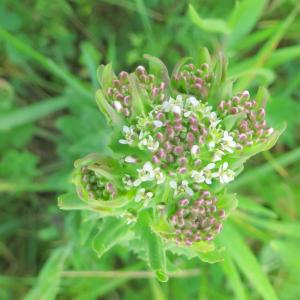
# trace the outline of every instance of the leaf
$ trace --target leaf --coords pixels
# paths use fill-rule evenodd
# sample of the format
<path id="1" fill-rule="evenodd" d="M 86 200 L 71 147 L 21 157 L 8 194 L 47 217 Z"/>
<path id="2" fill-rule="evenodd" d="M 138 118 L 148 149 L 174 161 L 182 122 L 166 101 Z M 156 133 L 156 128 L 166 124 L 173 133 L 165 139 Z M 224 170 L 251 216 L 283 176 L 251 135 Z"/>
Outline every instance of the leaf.
<path id="1" fill-rule="evenodd" d="M 131 74 L 128 76 L 130 87 L 130 89 L 132 97 L 132 104 L 134 115 L 135 116 L 141 115 L 145 115 L 145 107 L 147 104 L 147 99 L 146 95 L 143 95 L 143 92 L 138 83 L 138 79 L 135 74 Z"/>
<path id="2" fill-rule="evenodd" d="M 231 15 L 228 22 L 228 25 L 231 30 L 231 34 L 228 36 L 227 47 L 231 49 L 245 36 L 252 30 L 261 16 L 264 8 L 266 4 L 266 0 L 245 0 L 240 2 L 236 2 L 236 6 Z"/>
<path id="3" fill-rule="evenodd" d="M 241 113 L 237 114 L 231 115 L 226 116 L 223 120 L 224 125 L 226 130 L 229 131 L 234 127 L 236 123 L 237 123 L 241 120 L 245 118 L 246 114 L 247 113 Z"/>
<path id="4" fill-rule="evenodd" d="M 282 48 L 281 48 L 275 51 L 268 61 L 266 65 L 270 68 L 274 68 L 287 63 L 300 57 L 300 46 L 296 45 L 297 46 L 293 46 Z"/>
<path id="5" fill-rule="evenodd" d="M 86 203 L 79 199 L 77 195 L 73 193 L 65 193 L 67 194 L 60 195 L 58 198 L 58 205 L 60 209 L 65 210 L 79 210 L 88 209 L 88 205 Z"/>
<path id="6" fill-rule="evenodd" d="M 233 261 L 230 256 L 226 253 L 224 261 L 221 264 L 221 266 L 235 295 L 236 300 L 247 300 L 246 292 L 243 284 L 237 269 Z"/>
<path id="7" fill-rule="evenodd" d="M 44 100 L 31 105 L 29 105 L 23 108 L 19 108 L 12 111 L 8 112 L 4 115 L 1 115 L 0 120 L 0 131 L 7 131 L 19 126 L 24 125 L 28 123 L 36 121 L 52 113 L 63 109 L 69 105 L 68 99 L 61 97 L 57 97 L 59 98 L 55 98 L 48 100 Z"/>
<path id="8" fill-rule="evenodd" d="M 103 91 L 105 91 L 110 87 L 111 87 L 115 78 L 115 75 L 112 68 L 112 63 L 105 65 L 100 65 L 100 66 L 97 71 L 97 74 L 99 82 Z"/>
<path id="9" fill-rule="evenodd" d="M 235 210 L 238 204 L 238 200 L 237 199 L 236 194 L 235 194 L 223 193 L 225 194 L 218 195 L 218 204 L 217 202 L 218 209 L 223 209 L 226 211 L 226 215 L 228 215 L 233 211 Z"/>
<path id="10" fill-rule="evenodd" d="M 99 258 L 114 246 L 123 240 L 128 240 L 129 235 L 129 227 L 123 220 L 111 217 L 108 217 L 102 221 L 99 231 L 93 240 L 93 249 L 97 254 Z"/>
<path id="11" fill-rule="evenodd" d="M 136 225 L 136 229 L 144 245 L 146 252 L 146 258 L 148 262 L 149 266 L 155 273 L 156 277 L 159 281 L 165 282 L 169 279 L 166 273 L 166 256 L 164 247 L 162 239 L 156 234 L 152 231 L 151 226 L 151 222 L 152 222 L 150 214 L 150 210 L 142 210 L 139 215 L 138 220 Z"/>
<path id="12" fill-rule="evenodd" d="M 222 233 L 218 236 L 222 243 L 226 247 L 229 254 L 236 263 L 245 276 L 252 284 L 263 299 L 268 300 L 279 300 L 275 292 L 265 273 L 263 273 L 262 269 L 258 262 L 256 258 L 242 238 L 239 233 L 228 221 L 224 227 Z"/>
<path id="13" fill-rule="evenodd" d="M 108 102 L 105 98 L 105 97 L 102 91 L 99 88 L 96 93 L 96 102 L 100 110 L 104 115 L 109 123 L 119 126 L 123 123 L 123 120 L 120 114 L 118 114 Z"/>
<path id="14" fill-rule="evenodd" d="M 61 248 L 59 248 L 53 251 L 39 274 L 37 281 L 32 289 L 25 295 L 24 300 L 41 300 L 39 299 L 48 300 L 57 299 L 56 297 L 59 291 L 60 284 L 61 278 L 61 273 L 64 268 L 65 261 L 70 253 L 70 246 L 68 245 Z"/>
<path id="15" fill-rule="evenodd" d="M 230 29 L 227 25 L 223 20 L 219 19 L 209 18 L 205 19 L 201 18 L 195 9 L 192 4 L 189 4 L 188 14 L 193 23 L 195 24 L 204 31 L 217 33 L 228 34 L 230 33 Z"/>
<path id="16" fill-rule="evenodd" d="M 169 87 L 170 81 L 170 79 L 167 67 L 165 65 L 161 60 L 153 56 L 146 54 L 143 56 L 149 61 L 150 67 L 150 71 L 158 76 L 162 81 L 166 83 L 167 87 Z"/>
<path id="17" fill-rule="evenodd" d="M 47 70 L 52 73 L 59 78 L 60 78 L 72 87 L 77 91 L 83 96 L 90 99 L 91 95 L 89 90 L 84 83 L 80 81 L 70 73 L 62 68 L 57 64 L 49 58 L 43 55 L 39 52 L 34 49 L 17 37 L 13 35 L 4 29 L 0 27 L 0 39 L 3 39 L 24 55 L 29 57 L 37 62 Z"/>

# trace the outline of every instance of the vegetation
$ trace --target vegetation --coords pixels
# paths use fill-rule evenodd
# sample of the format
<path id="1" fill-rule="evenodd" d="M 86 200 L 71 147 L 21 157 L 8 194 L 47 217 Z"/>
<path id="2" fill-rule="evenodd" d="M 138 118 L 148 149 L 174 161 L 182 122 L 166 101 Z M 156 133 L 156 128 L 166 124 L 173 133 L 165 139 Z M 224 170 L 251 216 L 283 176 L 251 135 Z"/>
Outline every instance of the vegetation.
<path id="1" fill-rule="evenodd" d="M 33 1 L 3 0 L 0 4 L 0 217 L 0 299 L 199 299 L 271 299 L 297 300 L 300 294 L 299 263 L 297 252 L 300 246 L 299 195 L 300 140 L 299 65 L 300 51 L 298 29 L 300 24 L 298 0 L 190 1 L 153 0 L 119 1 L 110 0 L 100 1 L 82 0 L 49 2 L 44 0 Z M 99 65 L 111 63 L 117 74 L 124 69 L 130 71 L 145 63 L 144 53 L 162 59 L 169 70 L 183 57 L 190 57 L 195 61 L 201 61 L 202 47 L 207 47 L 215 62 L 221 51 L 228 59 L 227 80 L 234 81 L 233 95 L 248 89 L 252 96 L 258 89 L 268 101 L 266 118 L 269 126 L 274 127 L 286 121 L 287 127 L 273 148 L 256 156 L 246 163 L 244 172 L 228 185 L 228 193 L 237 195 L 237 208 L 224 223 L 223 230 L 216 238 L 216 244 L 222 248 L 222 262 L 208 264 L 219 260 L 218 253 L 205 253 L 204 261 L 187 254 L 188 247 L 173 254 L 169 253 L 165 262 L 168 272 L 155 274 L 163 281 L 168 274 L 169 281 L 165 283 L 157 282 L 154 274 L 136 252 L 130 252 L 126 244 L 107 243 L 112 227 L 119 238 L 123 237 L 123 223 L 98 220 L 98 215 L 81 209 L 84 202 L 73 202 L 74 188 L 72 182 L 74 161 L 93 152 L 107 155 L 108 136 L 111 129 L 97 107 L 95 95 L 99 87 L 97 71 Z M 148 215 L 144 214 L 141 224 L 142 236 L 150 236 L 154 233 L 146 226 Z M 67 201 L 72 211 L 59 210 L 57 196 L 66 194 L 59 204 Z M 162 263 L 152 258 L 153 269 Z M 159 242 L 150 244 L 153 252 L 158 248 Z M 138 249 L 140 244 L 132 242 L 129 248 Z"/>

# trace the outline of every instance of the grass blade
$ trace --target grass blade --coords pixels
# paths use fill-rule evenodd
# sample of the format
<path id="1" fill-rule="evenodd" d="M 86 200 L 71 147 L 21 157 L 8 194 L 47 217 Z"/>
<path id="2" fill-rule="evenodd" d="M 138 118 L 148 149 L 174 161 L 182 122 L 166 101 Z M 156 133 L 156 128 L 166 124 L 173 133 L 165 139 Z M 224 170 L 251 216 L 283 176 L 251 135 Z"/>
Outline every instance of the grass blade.
<path id="1" fill-rule="evenodd" d="M 5 115 L 1 116 L 0 121 L 0 131 L 7 131 L 19 126 L 36 121 L 52 113 L 62 109 L 68 106 L 69 102 L 66 98 L 59 97 L 49 100 L 45 100 L 10 112 Z"/>
<path id="2" fill-rule="evenodd" d="M 240 269 L 256 289 L 263 299 L 268 300 L 278 300 L 274 290 L 265 273 L 263 273 L 262 269 L 253 253 L 251 251 L 248 246 L 240 235 L 228 221 L 221 235 L 220 234 L 220 238 L 222 242 L 226 247 L 228 252 L 235 262 Z"/>
<path id="3" fill-rule="evenodd" d="M 41 65 L 47 70 L 59 78 L 60 78 L 76 90 L 83 96 L 91 98 L 91 94 L 89 90 L 85 86 L 82 82 L 79 81 L 72 75 L 67 71 L 63 69 L 53 61 L 50 58 L 46 57 L 26 44 L 18 38 L 14 36 L 4 29 L 0 27 L 0 39 L 4 40 L 10 44 L 16 49 L 25 55 L 29 57 L 37 62 Z"/>

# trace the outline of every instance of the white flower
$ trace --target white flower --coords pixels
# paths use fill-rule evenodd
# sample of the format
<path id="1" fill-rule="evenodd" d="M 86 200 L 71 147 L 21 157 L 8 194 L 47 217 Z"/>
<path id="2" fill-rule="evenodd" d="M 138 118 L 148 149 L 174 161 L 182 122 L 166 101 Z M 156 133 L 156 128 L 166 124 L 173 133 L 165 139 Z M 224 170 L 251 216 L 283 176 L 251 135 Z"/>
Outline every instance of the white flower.
<path id="1" fill-rule="evenodd" d="M 205 181 L 205 177 L 204 176 L 203 171 L 198 172 L 198 171 L 193 170 L 191 173 L 191 177 L 193 178 L 196 183 L 201 183 Z"/>
<path id="2" fill-rule="evenodd" d="M 137 169 L 138 175 L 138 179 L 133 182 L 134 186 L 138 186 L 139 185 L 143 182 L 146 181 L 150 181 L 154 180 L 155 176 L 155 175 L 152 164 L 150 162 L 146 162 L 143 167 L 142 169 Z"/>
<path id="3" fill-rule="evenodd" d="M 194 194 L 193 190 L 187 185 L 189 184 L 187 180 L 183 180 L 179 186 L 176 181 L 172 180 L 171 182 L 170 180 L 170 187 L 174 189 L 175 191 L 175 195 L 182 193 L 185 193 L 189 195 L 190 196 L 192 196 Z"/>
<path id="4" fill-rule="evenodd" d="M 214 153 L 213 160 L 213 162 L 216 162 L 222 160 L 223 155 L 225 154 L 222 150 L 218 149 L 216 149 Z"/>
<path id="5" fill-rule="evenodd" d="M 135 134 L 134 129 L 133 127 L 123 126 L 123 131 L 125 139 L 121 139 L 120 138 L 119 143 L 124 144 L 132 144 L 133 142 L 133 141 Z"/>
<path id="6" fill-rule="evenodd" d="M 195 97 L 191 96 L 192 97 L 187 98 L 186 103 L 187 101 L 187 104 L 191 106 L 196 108 L 197 107 L 199 106 L 200 102 L 201 101 L 198 101 Z"/>
<path id="7" fill-rule="evenodd" d="M 153 196 L 153 193 L 151 192 L 146 192 L 145 188 L 140 189 L 137 193 L 135 198 L 135 202 L 140 202 L 141 200 L 146 201 L 150 200 Z"/>
<path id="8" fill-rule="evenodd" d="M 199 146 L 197 145 L 193 145 L 191 148 L 191 154 L 194 156 L 198 154 L 199 152 Z"/>
<path id="9" fill-rule="evenodd" d="M 217 173 L 212 173 L 211 170 L 215 168 L 215 164 L 214 163 L 210 163 L 206 166 L 205 166 L 203 170 L 205 178 L 205 183 L 207 184 L 211 184 L 212 182 L 212 178 L 217 177 L 215 174 Z"/>
<path id="10" fill-rule="evenodd" d="M 137 161 L 137 159 L 135 157 L 131 156 L 126 156 L 124 160 L 126 161 L 124 162 L 131 163 L 136 163 Z"/>
<path id="11" fill-rule="evenodd" d="M 121 101 L 117 101 L 117 100 L 113 102 L 113 105 L 115 109 L 119 112 L 123 109 L 121 108 L 123 108 L 121 103 L 119 102 Z"/>
<path id="12" fill-rule="evenodd" d="M 234 180 L 235 172 L 232 170 L 228 169 L 228 162 L 224 162 L 220 167 L 218 171 L 214 176 L 219 178 L 221 184 L 225 184 L 230 182 L 230 181 Z"/>
<path id="13" fill-rule="evenodd" d="M 215 141 L 211 140 L 213 141 L 211 141 L 208 143 L 208 147 L 210 151 L 214 149 L 216 145 Z"/>
<path id="14" fill-rule="evenodd" d="M 164 126 L 163 125 L 163 122 L 159 120 L 154 120 L 153 123 L 154 126 L 159 128 L 160 127 Z"/>
<path id="15" fill-rule="evenodd" d="M 171 97 L 168 101 L 164 101 L 162 104 L 162 109 L 166 112 L 173 112 L 179 115 L 181 114 L 182 108 L 182 96 L 180 95 L 178 95 L 176 99 L 176 100 L 172 98 Z"/>
<path id="16" fill-rule="evenodd" d="M 217 116 L 216 112 L 211 112 L 209 115 L 210 126 L 213 128 L 215 128 L 221 121 L 221 120 L 217 118 Z"/>
<path id="17" fill-rule="evenodd" d="M 176 190 L 177 188 L 177 182 L 175 180 L 171 180 L 170 182 L 170 186 L 171 188 Z"/>
<path id="18" fill-rule="evenodd" d="M 156 168 L 155 170 L 154 168 L 154 176 L 157 182 L 157 184 L 160 184 L 164 182 L 165 178 L 164 174 L 161 172 L 160 168 Z"/>
<path id="19" fill-rule="evenodd" d="M 226 131 L 225 130 L 223 136 L 221 140 L 222 141 L 221 145 L 222 149 L 230 153 L 233 153 L 233 151 L 232 149 L 236 147 L 236 142 L 234 141 L 232 136 Z"/>
<path id="20" fill-rule="evenodd" d="M 129 189 L 134 185 L 134 184 L 130 176 L 131 175 L 126 174 L 125 175 L 122 179 L 123 183 L 124 183 L 126 188 Z"/>
<path id="21" fill-rule="evenodd" d="M 152 136 L 150 134 L 148 137 L 143 139 L 139 144 L 139 146 L 144 147 L 142 146 L 148 147 L 146 148 L 152 152 L 155 152 L 159 147 L 159 142 L 154 140 Z"/>

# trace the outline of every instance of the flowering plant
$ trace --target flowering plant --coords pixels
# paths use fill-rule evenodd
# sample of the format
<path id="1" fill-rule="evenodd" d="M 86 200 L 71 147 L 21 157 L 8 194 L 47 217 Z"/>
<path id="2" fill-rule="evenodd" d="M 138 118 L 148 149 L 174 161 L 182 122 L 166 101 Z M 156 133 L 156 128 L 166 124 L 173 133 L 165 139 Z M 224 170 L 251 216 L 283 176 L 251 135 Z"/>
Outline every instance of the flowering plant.
<path id="1" fill-rule="evenodd" d="M 177 63 L 170 77 L 164 64 L 157 58 L 146 56 L 149 61 L 150 71 L 140 65 L 131 75 L 124 71 L 115 76 L 111 65 L 100 66 L 98 74 L 101 86 L 97 93 L 97 104 L 111 126 L 110 137 L 107 154 L 94 153 L 75 162 L 75 169 L 73 179 L 80 201 L 72 193 L 63 196 L 58 200 L 62 209 L 86 209 L 94 213 L 100 224 L 100 229 L 93 242 L 95 250 L 101 255 L 119 242 L 125 244 L 148 262 L 160 280 L 167 281 L 166 268 L 166 251 L 191 258 L 197 256 L 208 262 L 215 262 L 222 259 L 222 246 L 215 241 L 223 226 L 224 221 L 237 205 L 236 195 L 226 192 L 226 186 L 235 179 L 242 170 L 246 160 L 257 153 L 268 149 L 274 145 L 283 129 L 275 129 L 268 126 L 265 119 L 265 102 L 266 94 L 263 88 L 259 90 L 254 100 L 246 90 L 232 96 L 232 83 L 225 80 L 226 64 L 222 57 L 214 64 L 204 49 L 203 61 L 194 64 L 185 59 Z"/>

